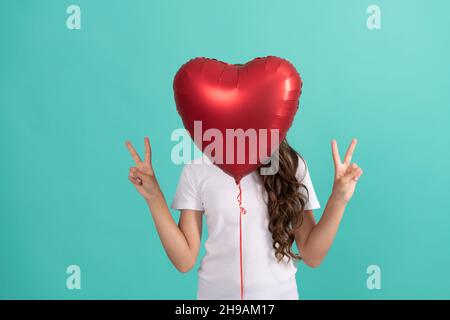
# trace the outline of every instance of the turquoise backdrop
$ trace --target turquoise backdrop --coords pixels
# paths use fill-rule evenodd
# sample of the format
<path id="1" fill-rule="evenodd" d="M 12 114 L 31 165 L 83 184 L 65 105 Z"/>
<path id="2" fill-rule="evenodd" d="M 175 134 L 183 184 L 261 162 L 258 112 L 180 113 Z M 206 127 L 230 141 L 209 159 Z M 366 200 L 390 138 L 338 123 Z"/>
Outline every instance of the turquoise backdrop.
<path id="1" fill-rule="evenodd" d="M 360 140 L 353 159 L 365 170 L 355 195 L 347 210 L 335 242 L 323 265 L 316 269 L 301 266 L 298 275 L 299 292 L 302 299 L 389 299 L 450 298 L 450 211 L 448 207 L 450 176 L 450 86 L 449 1 L 402 0 L 300 1 L 180 1 L 120 1 L 116 0 L 32 1 L 3 0 L 0 6 L 0 298 L 54 298 L 196 299 L 197 266 L 187 274 L 179 273 L 171 264 L 163 250 L 147 207 L 127 179 L 129 168 L 133 163 L 124 145 L 126 139 L 133 141 L 142 153 L 144 135 L 150 136 L 156 173 L 168 201 L 172 200 L 181 168 L 171 162 L 170 152 L 175 143 L 170 140 L 172 130 L 183 127 L 174 105 L 172 83 L 175 72 L 188 59 L 198 56 L 212 57 L 234 63 L 241 63 L 258 56 L 275 55 L 288 59 L 299 69 L 304 81 L 301 108 L 288 135 L 290 142 L 307 159 L 322 208 L 316 213 L 319 218 L 330 192 L 333 176 L 330 139 L 337 138 L 342 153 L 354 135 Z M 82 290 L 68 290 L 66 268 L 73 264 L 81 267 Z M 81 30 L 70 30 L 66 27 L 67 7 L 72 4 L 81 7 Z M 366 8 L 373 3 L 381 8 L 381 30 L 368 30 Z M 381 269 L 381 290 L 368 290 L 366 267 L 377 264 Z"/>

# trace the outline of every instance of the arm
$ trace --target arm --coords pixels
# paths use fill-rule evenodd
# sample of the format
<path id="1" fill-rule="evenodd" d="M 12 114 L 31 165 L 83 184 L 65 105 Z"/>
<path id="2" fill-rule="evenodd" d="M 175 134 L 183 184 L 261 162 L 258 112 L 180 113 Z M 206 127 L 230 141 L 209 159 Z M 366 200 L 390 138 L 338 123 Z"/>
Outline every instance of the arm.
<path id="1" fill-rule="evenodd" d="M 170 212 L 169 208 L 155 176 L 151 162 L 151 149 L 149 139 L 145 137 L 145 159 L 143 162 L 130 142 L 125 143 L 135 162 L 136 166 L 130 168 L 129 179 L 145 200 L 149 209 L 159 236 L 167 255 L 176 268 L 181 272 L 188 272 L 194 265 L 198 255 L 201 242 L 202 214 L 200 211 L 190 210 L 181 210 L 180 220 L 177 225 Z"/>
<path id="2" fill-rule="evenodd" d="M 335 168 L 335 175 L 332 192 L 329 198 L 320 221 L 316 224 L 312 211 L 308 210 L 304 212 L 303 223 L 295 232 L 296 242 L 304 262 L 309 266 L 316 267 L 323 261 L 333 242 L 337 232 L 347 204 L 350 200 L 354 192 L 357 181 L 362 174 L 362 169 L 358 167 L 355 163 L 351 163 L 351 158 L 357 142 L 354 138 L 348 149 L 343 162 L 341 162 L 336 141 L 332 140 L 332 151 Z"/>

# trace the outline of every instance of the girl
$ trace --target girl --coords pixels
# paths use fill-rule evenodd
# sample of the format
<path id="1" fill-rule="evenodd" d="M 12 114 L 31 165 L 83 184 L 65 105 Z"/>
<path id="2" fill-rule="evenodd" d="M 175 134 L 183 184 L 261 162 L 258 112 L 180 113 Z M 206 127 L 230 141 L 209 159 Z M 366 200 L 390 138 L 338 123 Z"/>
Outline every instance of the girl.
<path id="1" fill-rule="evenodd" d="M 198 270 L 197 299 L 299 299 L 295 276 L 297 270 L 296 262 L 301 259 L 307 265 L 314 268 L 322 262 L 333 242 L 346 207 L 354 192 L 357 181 L 363 171 L 351 160 L 357 141 L 353 138 L 342 163 L 336 141 L 331 142 L 335 171 L 333 187 L 321 219 L 317 224 L 312 210 L 320 208 L 306 162 L 284 139 L 279 148 L 279 171 L 273 175 L 261 175 L 259 169 L 241 179 L 242 193 L 237 197 L 246 211 L 241 210 L 235 197 L 238 193 L 234 178 L 226 174 L 204 156 L 184 166 L 171 208 L 181 210 L 178 226 L 173 219 L 152 167 L 150 141 L 145 137 L 145 157 L 143 162 L 130 142 L 126 144 L 136 164 L 129 172 L 129 179 L 146 201 L 165 251 L 173 264 L 181 272 L 188 272 L 195 265 L 201 244 L 202 216 L 205 215 L 208 229 L 208 237 L 205 244 L 206 253 Z M 294 240 L 300 253 L 295 253 L 292 248 Z"/>

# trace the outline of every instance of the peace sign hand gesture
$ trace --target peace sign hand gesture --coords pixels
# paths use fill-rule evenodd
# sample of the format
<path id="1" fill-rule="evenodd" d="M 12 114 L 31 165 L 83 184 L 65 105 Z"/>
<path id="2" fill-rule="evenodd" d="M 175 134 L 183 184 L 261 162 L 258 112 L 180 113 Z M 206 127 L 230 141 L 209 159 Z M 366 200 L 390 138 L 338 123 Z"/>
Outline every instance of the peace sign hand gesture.
<path id="1" fill-rule="evenodd" d="M 145 157 L 143 162 L 132 145 L 131 142 L 127 141 L 126 145 L 131 155 L 135 162 L 135 166 L 130 168 L 129 176 L 129 180 L 131 181 L 138 191 L 146 200 L 150 200 L 150 198 L 158 193 L 160 189 L 154 173 L 151 161 L 151 148 L 149 138 L 145 137 L 144 141 L 145 145 Z"/>
<path id="2" fill-rule="evenodd" d="M 357 139 L 353 139 L 346 153 L 344 158 L 344 162 L 341 161 L 336 140 L 332 140 L 332 153 L 334 162 L 335 172 L 335 176 L 333 186 L 332 195 L 341 199 L 347 202 L 351 199 L 355 189 L 357 181 L 363 172 L 361 168 L 355 163 L 351 163 L 351 159 L 355 148 L 357 143 Z"/>

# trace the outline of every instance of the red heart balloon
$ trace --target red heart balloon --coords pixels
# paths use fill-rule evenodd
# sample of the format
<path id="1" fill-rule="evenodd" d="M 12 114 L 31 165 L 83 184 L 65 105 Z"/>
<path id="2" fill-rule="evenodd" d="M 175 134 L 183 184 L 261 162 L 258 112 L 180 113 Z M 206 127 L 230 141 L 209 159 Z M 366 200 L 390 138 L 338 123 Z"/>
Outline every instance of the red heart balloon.
<path id="1" fill-rule="evenodd" d="M 180 68 L 174 78 L 173 88 L 177 109 L 185 127 L 200 150 L 225 172 L 233 177 L 237 183 L 246 175 L 261 166 L 265 159 L 273 154 L 284 139 L 298 109 L 302 85 L 300 76 L 292 64 L 286 60 L 273 56 L 256 58 L 244 64 L 233 64 L 202 57 L 191 59 Z"/>

